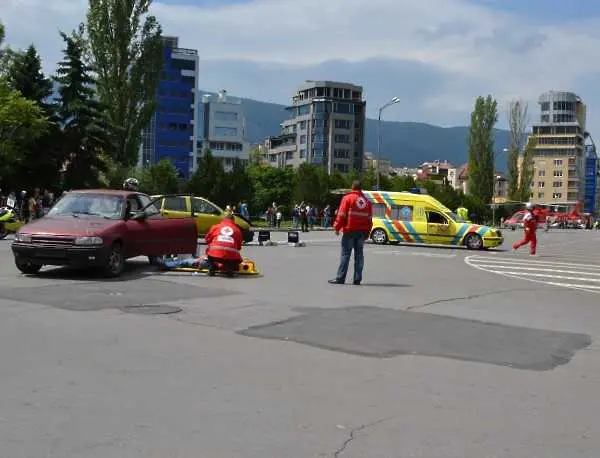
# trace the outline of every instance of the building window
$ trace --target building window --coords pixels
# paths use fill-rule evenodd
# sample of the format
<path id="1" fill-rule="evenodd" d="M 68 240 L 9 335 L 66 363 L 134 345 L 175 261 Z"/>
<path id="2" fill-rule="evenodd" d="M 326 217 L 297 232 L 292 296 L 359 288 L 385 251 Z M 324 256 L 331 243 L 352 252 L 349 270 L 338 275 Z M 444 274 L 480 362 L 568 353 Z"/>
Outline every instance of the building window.
<path id="1" fill-rule="evenodd" d="M 344 120 L 336 119 L 335 122 L 335 128 L 338 129 L 350 129 L 351 127 L 351 121 L 349 120 Z"/>
<path id="2" fill-rule="evenodd" d="M 334 157 L 337 158 L 343 159 L 344 158 L 349 158 L 350 149 L 343 149 L 335 148 L 334 151 Z"/>
<path id="3" fill-rule="evenodd" d="M 540 177 L 544 177 L 545 175 L 545 170 L 541 170 L 538 172 L 538 176 Z"/>
<path id="4" fill-rule="evenodd" d="M 348 135 L 340 134 L 336 134 L 334 138 L 335 143 L 346 143 L 344 144 L 350 143 L 350 136 Z"/>
<path id="5" fill-rule="evenodd" d="M 544 192 L 539 192 L 538 194 L 538 198 L 541 199 L 545 198 L 544 197 Z"/>
<path id="6" fill-rule="evenodd" d="M 306 121 L 301 121 L 299 124 L 299 129 L 301 130 L 305 130 L 306 128 Z"/>
<path id="7" fill-rule="evenodd" d="M 562 177 L 563 175 L 563 174 L 562 170 L 554 170 L 553 176 L 556 177 Z"/>
<path id="8" fill-rule="evenodd" d="M 307 140 L 307 136 L 305 135 L 301 135 L 299 141 L 300 144 L 302 145 L 306 144 Z"/>
<path id="9" fill-rule="evenodd" d="M 303 105 L 298 107 L 298 116 L 308 115 L 310 112 L 310 106 L 308 105 Z"/>
<path id="10" fill-rule="evenodd" d="M 215 119 L 215 120 L 224 121 L 237 121 L 238 119 L 238 113 L 236 112 L 215 111 L 214 115 Z"/>
<path id="11" fill-rule="evenodd" d="M 301 158 L 305 158 L 306 156 L 306 150 L 304 149 L 300 149 L 299 152 L 299 157 Z"/>
<path id="12" fill-rule="evenodd" d="M 349 165 L 347 164 L 334 164 L 334 169 L 335 169 L 343 173 L 347 173 L 349 170 Z"/>
<path id="13" fill-rule="evenodd" d="M 287 161 L 288 160 L 292 160 L 294 157 L 294 151 L 287 151 L 285 155 Z"/>
<path id="14" fill-rule="evenodd" d="M 335 103 L 334 106 L 334 112 L 339 113 L 346 114 L 350 114 L 352 105 L 348 103 Z"/>
<path id="15" fill-rule="evenodd" d="M 541 111 L 549 111 L 550 109 L 550 103 L 548 102 L 542 102 L 541 105 Z"/>
<path id="16" fill-rule="evenodd" d="M 562 187 L 562 182 L 560 181 L 554 181 L 553 183 L 553 187 L 555 188 Z"/>
<path id="17" fill-rule="evenodd" d="M 561 159 L 555 159 L 554 162 L 554 166 L 562 166 L 563 164 L 563 160 Z"/>
<path id="18" fill-rule="evenodd" d="M 561 199 L 562 197 L 562 193 L 553 193 L 552 196 L 553 199 Z"/>
<path id="19" fill-rule="evenodd" d="M 238 129 L 233 127 L 223 127 L 215 126 L 215 136 L 222 137 L 233 137 L 237 136 L 238 132 Z"/>
<path id="20" fill-rule="evenodd" d="M 539 182 L 538 183 L 538 187 L 540 188 L 544 188 L 545 186 L 545 182 L 541 181 Z"/>

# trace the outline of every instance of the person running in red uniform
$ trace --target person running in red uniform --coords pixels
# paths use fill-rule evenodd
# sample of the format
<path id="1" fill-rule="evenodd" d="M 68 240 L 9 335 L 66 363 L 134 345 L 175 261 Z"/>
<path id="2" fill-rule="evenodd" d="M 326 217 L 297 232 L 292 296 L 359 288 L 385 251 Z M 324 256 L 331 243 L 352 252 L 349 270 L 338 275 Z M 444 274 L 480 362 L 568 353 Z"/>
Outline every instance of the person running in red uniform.
<path id="1" fill-rule="evenodd" d="M 524 232 L 524 238 L 521 240 L 513 244 L 513 250 L 516 250 L 522 246 L 530 243 L 530 253 L 532 256 L 536 256 L 537 239 L 536 235 L 537 225 L 537 216 L 534 211 L 534 205 L 531 203 L 526 203 L 526 212 L 523 218 Z"/>
<path id="2" fill-rule="evenodd" d="M 221 222 L 211 227 L 205 239 L 208 246 L 206 252 L 209 268 L 209 276 L 214 276 L 220 265 L 224 267 L 227 276 L 232 277 L 234 273 L 238 268 L 243 259 L 241 253 L 243 238 L 241 230 L 235 225 L 233 214 L 227 214 Z"/>
<path id="3" fill-rule="evenodd" d="M 361 190 L 362 186 L 360 181 L 357 180 L 352 183 L 352 191 L 344 196 L 337 212 L 334 228 L 336 235 L 343 231 L 341 243 L 341 257 L 337 274 L 335 279 L 329 280 L 330 284 L 341 284 L 345 283 L 347 273 L 351 254 L 354 250 L 354 285 L 360 285 L 362 278 L 362 273 L 364 265 L 364 253 L 363 255 L 364 241 L 369 235 L 372 228 L 372 204 L 365 196 Z"/>

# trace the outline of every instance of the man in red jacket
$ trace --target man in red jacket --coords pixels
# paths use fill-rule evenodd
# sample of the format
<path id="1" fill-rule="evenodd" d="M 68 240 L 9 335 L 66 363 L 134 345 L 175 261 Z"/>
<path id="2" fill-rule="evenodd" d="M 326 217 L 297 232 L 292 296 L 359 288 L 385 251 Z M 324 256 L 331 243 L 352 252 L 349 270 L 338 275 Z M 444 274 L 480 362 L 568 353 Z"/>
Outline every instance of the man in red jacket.
<path id="1" fill-rule="evenodd" d="M 354 249 L 354 285 L 360 285 L 362 278 L 362 273 L 364 265 L 364 256 L 363 251 L 365 239 L 369 236 L 372 226 L 372 204 L 363 194 L 361 188 L 361 182 L 357 180 L 352 183 L 352 191 L 344 196 L 339 207 L 334 225 L 336 235 L 343 231 L 341 245 L 341 256 L 339 268 L 335 279 L 329 280 L 330 284 L 344 284 L 347 274 L 351 253 Z"/>
<path id="2" fill-rule="evenodd" d="M 536 234 L 537 226 L 537 216 L 534 210 L 534 205 L 531 203 L 526 203 L 526 212 L 523 218 L 524 232 L 524 238 L 521 240 L 513 244 L 513 249 L 515 251 L 523 245 L 530 244 L 530 253 L 532 256 L 536 256 L 537 238 Z"/>
<path id="3" fill-rule="evenodd" d="M 233 215 L 227 214 L 221 222 L 211 227 L 205 239 L 208 246 L 206 252 L 208 258 L 209 268 L 209 276 L 214 276 L 217 270 L 219 264 L 223 266 L 228 276 L 232 277 L 242 260 L 241 251 L 243 239 L 242 233 L 235 223 Z"/>

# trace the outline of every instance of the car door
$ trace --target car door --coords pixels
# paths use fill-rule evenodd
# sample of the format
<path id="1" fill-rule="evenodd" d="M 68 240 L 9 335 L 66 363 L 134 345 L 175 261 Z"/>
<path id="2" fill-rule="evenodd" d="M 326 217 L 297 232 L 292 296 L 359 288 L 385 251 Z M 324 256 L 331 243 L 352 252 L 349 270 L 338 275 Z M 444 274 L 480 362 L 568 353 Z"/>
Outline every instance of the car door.
<path id="1" fill-rule="evenodd" d="M 194 197 L 192 203 L 193 209 L 197 222 L 198 234 L 202 236 L 206 235 L 212 226 L 222 221 L 223 217 L 223 211 L 215 205 L 205 199 L 198 197 Z"/>
<path id="2" fill-rule="evenodd" d="M 132 216 L 142 210 L 143 204 L 137 195 L 129 195 L 126 200 L 124 214 L 126 229 L 124 236 L 124 246 L 126 257 L 133 257 L 145 254 L 151 241 L 150 227 L 146 220 L 142 219 L 140 220 L 132 219 Z"/>
<path id="3" fill-rule="evenodd" d="M 432 210 L 426 210 L 427 222 L 427 233 L 428 243 L 437 244 L 449 244 L 454 236 L 452 229 L 453 227 L 448 218 L 440 212 Z"/>
<path id="4" fill-rule="evenodd" d="M 162 199 L 162 203 L 161 214 L 168 218 L 187 218 L 191 215 L 190 211 L 186 197 L 182 196 L 167 196 Z"/>
<path id="5" fill-rule="evenodd" d="M 142 221 L 145 222 L 145 227 L 147 231 L 148 242 L 142 254 L 150 256 L 159 256 L 169 254 L 188 254 L 195 255 L 197 251 L 198 238 L 195 220 L 191 217 L 189 213 L 184 217 L 179 214 L 175 217 L 169 218 L 162 215 L 158 207 L 159 200 L 151 200 L 147 195 L 138 195 L 144 209 L 145 217 Z M 170 198 L 164 198 L 165 201 Z"/>

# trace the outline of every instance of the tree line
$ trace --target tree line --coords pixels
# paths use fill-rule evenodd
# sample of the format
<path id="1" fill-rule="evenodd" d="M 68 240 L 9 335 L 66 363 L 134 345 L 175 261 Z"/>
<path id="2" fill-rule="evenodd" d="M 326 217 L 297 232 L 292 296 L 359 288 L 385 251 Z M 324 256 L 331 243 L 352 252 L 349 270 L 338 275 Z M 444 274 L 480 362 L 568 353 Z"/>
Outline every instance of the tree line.
<path id="1" fill-rule="evenodd" d="M 275 202 L 285 206 L 302 200 L 320 206 L 330 202 L 332 189 L 348 188 L 356 173 L 345 177 L 339 174 L 328 175 L 324 169 L 306 164 L 295 170 L 262 167 L 253 161 L 246 168 L 238 161 L 229 172 L 208 152 L 201 155 L 198 169 L 187 183 L 181 183 L 172 164 L 166 161 L 140 171 L 135 171 L 142 131 L 150 122 L 156 107 L 156 93 L 162 68 L 162 29 L 157 19 L 148 13 L 152 0 L 89 0 L 85 21 L 70 32 L 59 32 L 63 42 L 62 58 L 52 75 L 44 75 L 41 57 L 33 44 L 25 50 L 15 50 L 3 45 L 4 26 L 0 23 L 0 189 L 17 191 L 23 189 L 44 188 L 57 192 L 67 189 L 97 187 L 119 187 L 127 176 L 139 176 L 145 191 L 151 194 L 186 190 L 204 196 L 221 205 L 247 200 L 257 212 Z M 424 188 L 451 209 L 463 205 L 484 218 L 489 212 L 494 189 L 495 156 L 493 130 L 498 118 L 497 102 L 490 96 L 477 98 L 472 113 L 468 144 L 468 194 L 464 195 L 446 184 L 416 183 L 409 177 L 381 177 L 381 190 L 404 191 L 417 185 Z M 509 115 L 511 143 L 507 159 L 508 166 L 509 200 L 528 201 L 533 170 L 532 161 L 533 142 L 524 144 L 527 115 L 526 105 L 518 101 L 510 103 Z M 372 189 L 375 179 L 374 171 L 368 170 L 362 173 L 365 189 Z"/>
<path id="2" fill-rule="evenodd" d="M 0 24 L 0 188 L 14 190 L 37 187 L 59 191 L 64 189 L 114 185 L 118 178 L 137 162 L 142 130 L 149 122 L 155 110 L 155 95 L 160 77 L 163 58 L 161 28 L 156 18 L 148 13 L 151 0 L 89 0 L 86 20 L 69 32 L 59 31 L 63 41 L 62 58 L 52 75 L 44 75 L 41 57 L 33 44 L 25 50 L 14 50 L 2 45 L 5 35 L 4 25 Z"/>

